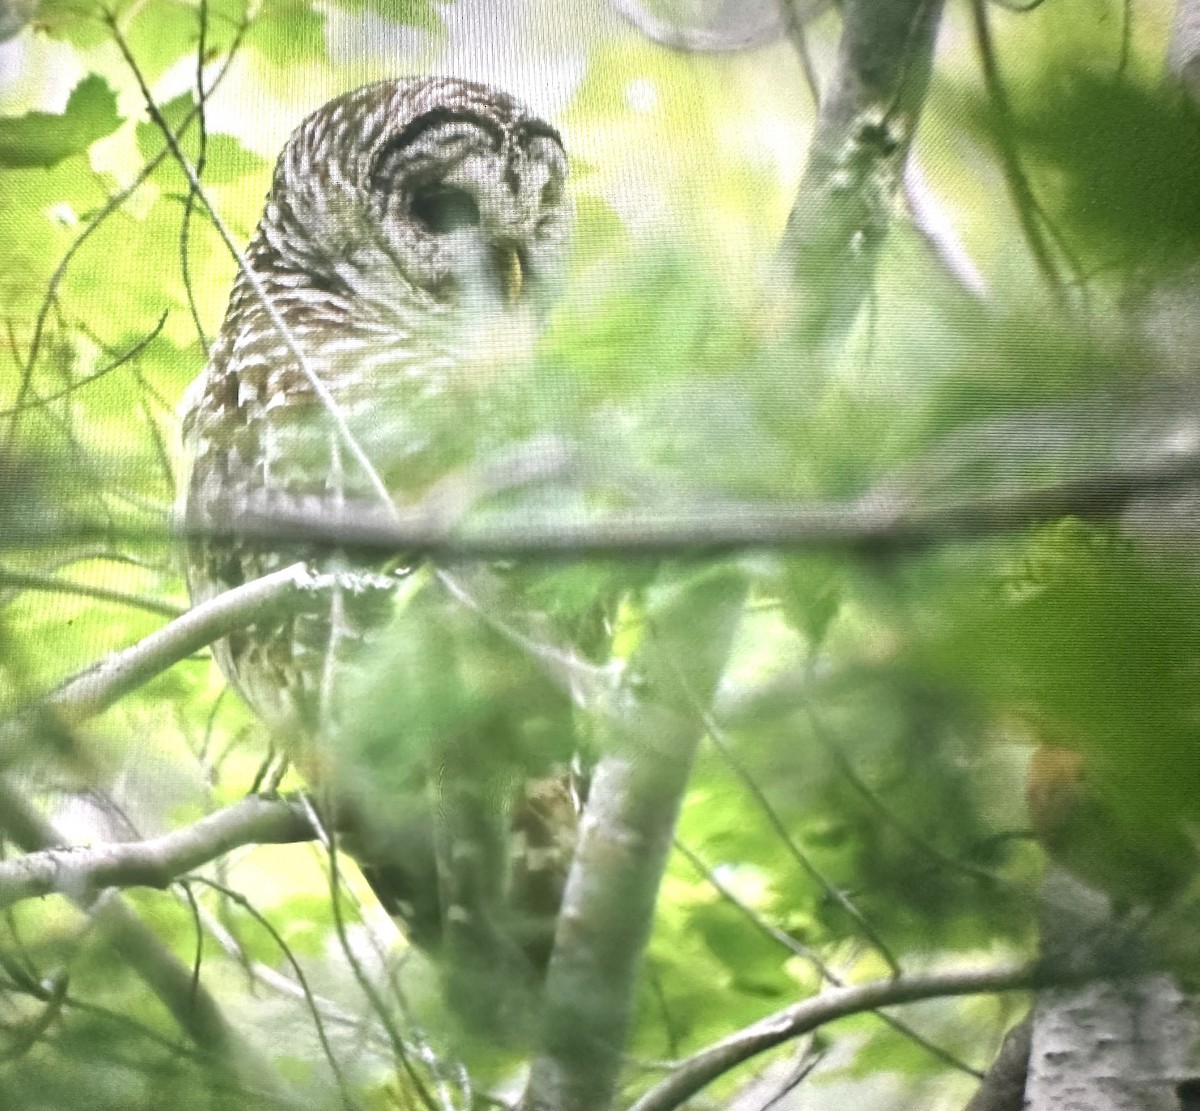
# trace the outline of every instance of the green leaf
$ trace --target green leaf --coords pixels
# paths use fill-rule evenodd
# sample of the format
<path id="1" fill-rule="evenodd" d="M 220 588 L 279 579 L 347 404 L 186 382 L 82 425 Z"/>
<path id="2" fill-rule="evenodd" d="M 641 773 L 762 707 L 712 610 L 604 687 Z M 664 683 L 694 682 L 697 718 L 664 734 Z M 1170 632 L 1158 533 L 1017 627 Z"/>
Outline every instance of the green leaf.
<path id="1" fill-rule="evenodd" d="M 43 0 L 36 12 L 36 28 L 51 37 L 69 42 L 81 48 L 86 48 L 108 40 L 109 30 L 102 21 L 100 5 L 81 3 L 77 0 Z"/>
<path id="2" fill-rule="evenodd" d="M 203 149 L 202 177 L 207 184 L 224 184 L 250 173 L 264 172 L 266 160 L 244 147 L 234 136 L 218 133 L 209 133 Z M 195 105 L 194 94 L 187 92 L 158 108 L 168 128 L 177 135 L 182 124 Z M 137 124 L 136 138 L 139 151 L 147 161 L 159 155 L 165 143 L 160 127 L 152 121 Z M 176 164 L 160 169 L 158 181 L 170 190 L 186 194 L 189 185 Z M 197 127 L 195 121 L 179 144 L 194 165 L 199 165 L 200 153 Z M 162 180 L 164 174 L 171 174 L 174 180 L 169 184 Z"/>
<path id="3" fill-rule="evenodd" d="M 1087 75 L 1065 82 L 1057 77 L 1030 113 L 1018 122 L 1022 146 L 1050 171 L 1040 183 L 1040 196 L 1050 202 L 1057 223 L 1072 234 L 1072 246 L 1100 266 L 1129 267 L 1132 263 L 1149 262 L 1172 266 L 1193 264 L 1200 241 L 1196 214 L 1200 207 L 1200 115 L 1192 101 L 1158 85 L 1150 88 L 1112 82 L 1106 75 Z"/>
<path id="4" fill-rule="evenodd" d="M 181 57 L 194 52 L 200 36 L 200 22 L 198 10 L 191 5 L 173 0 L 151 0 L 142 7 L 137 8 L 124 29 L 126 43 L 145 81 L 153 82 L 179 61 Z"/>
<path id="5" fill-rule="evenodd" d="M 71 93 L 64 112 L 60 115 L 37 111 L 16 118 L 0 120 L 0 166 L 7 168 L 49 168 L 76 154 L 84 152 L 93 142 L 114 132 L 123 121 L 117 112 L 116 94 L 102 77 L 94 74 L 82 80 Z"/>
<path id="6" fill-rule="evenodd" d="M 40 308 L 50 276 L 59 258 L 80 232 L 79 223 L 86 213 L 103 203 L 104 195 L 84 153 L 75 154 L 48 168 L 9 169 L 0 173 L 0 258 L 5 259 L 0 271 L 0 301 L 18 322 L 18 335 L 22 335 L 21 322 L 32 320 Z"/>
<path id="7" fill-rule="evenodd" d="M 326 58 L 325 13 L 316 9 L 306 0 L 265 0 L 249 27 L 245 39 L 246 44 L 252 46 L 275 66 L 293 68 Z"/>
<path id="8" fill-rule="evenodd" d="M 413 27 L 433 33 L 441 33 L 444 29 L 444 23 L 440 8 L 444 5 L 433 0 L 342 0 L 341 6 L 352 11 L 369 10 L 393 23 Z"/>

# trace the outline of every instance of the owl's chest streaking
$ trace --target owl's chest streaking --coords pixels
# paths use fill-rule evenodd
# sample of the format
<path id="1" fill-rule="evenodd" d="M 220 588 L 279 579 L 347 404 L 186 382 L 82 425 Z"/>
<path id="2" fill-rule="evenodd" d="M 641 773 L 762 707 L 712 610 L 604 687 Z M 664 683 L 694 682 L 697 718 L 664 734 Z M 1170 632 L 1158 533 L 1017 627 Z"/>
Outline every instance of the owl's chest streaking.
<path id="1" fill-rule="evenodd" d="M 471 450 L 470 438 L 452 432 L 471 423 L 472 396 L 455 384 L 459 363 L 449 314 L 431 313 L 407 326 L 399 313 L 350 312 L 343 302 L 318 290 L 275 290 L 275 303 L 305 361 L 302 369 L 276 326 L 252 299 L 235 296 L 220 339 L 185 417 L 183 441 L 192 466 L 185 493 L 185 512 L 194 536 L 187 553 L 189 587 L 196 602 L 302 559 L 316 572 L 330 574 L 327 604 L 301 613 L 283 615 L 232 636 L 215 648 L 219 663 L 250 703 L 278 732 L 313 734 L 329 693 L 329 678 L 353 664 L 374 632 L 387 624 L 403 568 L 356 563 L 296 542 L 276 545 L 221 535 L 242 516 L 298 509 L 309 516 L 355 504 L 378 506 L 378 487 L 348 448 L 351 436 L 397 504 L 412 501 L 439 477 L 461 466 Z"/>

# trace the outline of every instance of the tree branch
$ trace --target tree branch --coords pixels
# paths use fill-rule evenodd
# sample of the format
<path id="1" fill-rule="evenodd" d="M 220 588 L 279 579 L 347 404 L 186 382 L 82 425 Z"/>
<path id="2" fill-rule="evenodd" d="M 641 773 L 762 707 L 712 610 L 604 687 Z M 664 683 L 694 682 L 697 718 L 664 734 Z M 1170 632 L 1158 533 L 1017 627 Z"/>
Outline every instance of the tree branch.
<path id="1" fill-rule="evenodd" d="M 11 765 L 26 747 L 49 737 L 71 752 L 70 727 L 95 716 L 132 691 L 181 660 L 235 630 L 251 624 L 280 607 L 301 608 L 306 597 L 314 597 L 319 581 L 298 563 L 224 593 L 196 607 L 125 650 L 117 652 L 59 686 L 44 699 L 0 725 L 0 768 Z"/>
<path id="2" fill-rule="evenodd" d="M 1021 1111 L 1025 1107 L 1024 1096 L 1030 1056 L 1033 1024 L 1031 1015 L 1008 1031 L 994 1060 L 964 1111 Z"/>
<path id="3" fill-rule="evenodd" d="M 611 1104 L 620 1072 L 643 950 L 651 929 L 657 896 L 679 809 L 703 728 L 693 707 L 708 705 L 726 662 L 743 603 L 745 587 L 741 574 L 718 566 L 681 581 L 677 571 L 662 576 L 649 601 L 645 642 L 629 663 L 625 713 L 601 718 L 598 724 L 609 736 L 594 777 L 564 898 L 545 987 L 541 1036 L 522 1105 L 528 1111 L 600 1111 Z"/>
<path id="4" fill-rule="evenodd" d="M 195 1044 L 239 1090 L 264 1095 L 277 1106 L 294 1107 L 273 1067 L 229 1024 L 212 994 L 118 895 L 111 892 L 98 900 L 93 894 L 74 893 L 70 901 L 105 927 L 114 951 L 142 979 Z M 56 849 L 65 850 L 68 844 L 63 835 L 4 778 L 0 775 L 0 831 L 27 853 Z"/>
<path id="5" fill-rule="evenodd" d="M 843 29 L 837 63 L 818 115 L 808 163 L 781 244 L 780 257 L 796 284 L 792 327 L 820 356 L 838 354 L 872 285 L 927 86 L 943 0 L 846 0 L 843 6 Z"/>
<path id="6" fill-rule="evenodd" d="M 1200 101 L 1200 0 L 1177 0 L 1176 11 L 1171 30 L 1166 59 L 1167 70 L 1185 86 L 1193 98 Z"/>
<path id="7" fill-rule="evenodd" d="M 925 242 L 933 256 L 962 290 L 977 300 L 986 300 L 988 296 L 987 284 L 931 189 L 917 159 L 910 157 L 905 164 L 903 176 L 904 198 L 915 228 Z"/>
<path id="8" fill-rule="evenodd" d="M 503 522 L 477 526 L 449 521 L 438 510 L 404 510 L 399 518 L 378 513 L 367 503 L 355 502 L 317 515 L 300 506 L 272 506 L 230 519 L 228 529 L 187 528 L 190 535 L 234 536 L 283 544 L 296 541 L 315 545 L 426 556 L 444 562 L 506 558 L 557 560 L 598 556 L 707 558 L 725 553 L 767 548 L 879 553 L 917 550 L 956 540 L 970 540 L 1015 532 L 1067 516 L 1101 520 L 1121 514 L 1146 495 L 1193 484 L 1200 475 L 1200 448 L 1172 447 L 1171 453 L 1153 452 L 1118 466 L 1033 489 L 1006 490 L 959 502 L 923 500 L 882 487 L 853 500 L 770 504 L 719 501 L 703 510 L 614 512 L 583 523 L 557 515 L 523 512 Z"/>
<path id="9" fill-rule="evenodd" d="M 683 1062 L 678 1069 L 636 1102 L 629 1111 L 671 1111 L 724 1073 L 763 1052 L 835 1020 L 887 1006 L 935 998 L 1030 989 L 1043 980 L 1041 970 L 1034 964 L 987 969 L 947 972 L 879 981 L 832 990 L 784 1009 L 720 1041 Z"/>
<path id="10" fill-rule="evenodd" d="M 142 886 L 165 888 L 182 875 L 244 844 L 280 844 L 311 840 L 315 834 L 305 812 L 287 800 L 252 796 L 207 816 L 193 824 L 156 838 L 79 847 L 43 849 L 12 861 L 0 862 L 0 910 L 24 899 L 58 893 L 85 900 L 93 898 L 104 888 Z"/>

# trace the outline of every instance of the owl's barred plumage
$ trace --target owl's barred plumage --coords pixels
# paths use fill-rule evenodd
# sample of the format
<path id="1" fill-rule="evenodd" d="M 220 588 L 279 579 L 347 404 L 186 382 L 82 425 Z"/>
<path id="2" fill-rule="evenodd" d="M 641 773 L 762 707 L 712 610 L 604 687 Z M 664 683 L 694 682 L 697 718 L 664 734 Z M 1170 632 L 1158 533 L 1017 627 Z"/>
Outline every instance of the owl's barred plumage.
<path id="1" fill-rule="evenodd" d="M 184 446 L 191 465 L 183 496 L 190 528 L 187 581 L 196 602 L 303 558 L 328 577 L 329 605 L 314 612 L 284 615 L 231 636 L 214 649 L 223 671 L 262 717 L 312 768 L 317 762 L 304 750 L 338 712 L 330 678 L 359 658 L 389 621 L 402 569 L 361 565 L 292 544 L 279 547 L 203 534 L 224 529 L 238 512 L 285 504 L 317 511 L 347 502 L 378 502 L 381 486 L 397 505 L 415 501 L 481 450 L 472 440 L 472 406 L 483 405 L 471 354 L 495 327 L 532 329 L 561 266 L 570 221 L 563 143 L 553 128 L 503 92 L 449 77 L 381 82 L 338 97 L 308 117 L 291 136 L 279 157 L 263 217 L 244 257 L 251 274 L 239 273 L 208 365 L 184 404 Z M 431 941 L 430 918 L 439 914 L 435 863 L 417 851 L 411 860 L 366 859 L 363 870 L 381 880 L 381 893 L 412 919 L 418 940 Z M 515 791 L 512 825 L 539 828 L 536 818 L 518 813 L 527 798 L 548 812 L 544 783 Z"/>

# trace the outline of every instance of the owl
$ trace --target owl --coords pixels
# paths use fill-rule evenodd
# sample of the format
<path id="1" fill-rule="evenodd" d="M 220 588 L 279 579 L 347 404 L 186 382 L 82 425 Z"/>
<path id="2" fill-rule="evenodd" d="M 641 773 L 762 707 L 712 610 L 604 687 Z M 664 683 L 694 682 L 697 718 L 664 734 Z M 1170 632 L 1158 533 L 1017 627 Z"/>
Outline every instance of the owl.
<path id="1" fill-rule="evenodd" d="M 414 502 L 498 444 L 503 435 L 486 417 L 503 385 L 506 344 L 535 333 L 562 270 L 571 217 L 563 142 L 554 128 L 502 91 L 452 77 L 390 80 L 339 96 L 309 116 L 292 134 L 279 157 L 262 219 L 248 249 L 207 366 L 184 400 L 183 443 L 189 470 L 181 496 L 190 537 L 186 573 L 194 603 L 301 559 L 320 575 L 328 598 L 314 610 L 278 615 L 228 637 L 213 648 L 221 669 L 313 780 L 327 774 L 320 735 L 339 726 L 339 679 L 368 655 L 390 622 L 413 568 L 282 543 L 227 537 L 239 513 L 283 507 L 317 513 L 346 505 Z M 545 876 L 531 883 L 529 865 L 492 846 L 478 848 L 469 866 L 507 869 L 519 878 L 454 881 L 447 873 L 472 854 L 460 845 L 438 852 L 448 801 L 437 797 L 452 755 L 442 752 L 426 770 L 424 804 L 405 798 L 386 838 L 356 829 L 355 801 L 344 803 L 351 846 L 387 908 L 405 919 L 416 942 L 434 948 L 447 924 L 466 915 L 455 893 L 483 882 L 499 891 L 546 890 Z M 573 811 L 547 777 L 529 776 L 490 800 L 483 827 L 508 834 L 545 863 L 569 842 Z M 535 961 L 544 960 L 545 936 L 519 945 Z M 453 769 L 460 785 L 471 769 Z M 562 885 L 550 881 L 552 902 Z"/>

